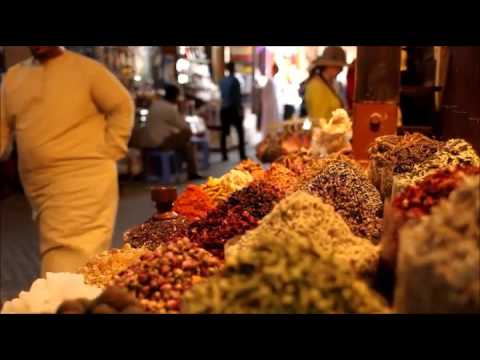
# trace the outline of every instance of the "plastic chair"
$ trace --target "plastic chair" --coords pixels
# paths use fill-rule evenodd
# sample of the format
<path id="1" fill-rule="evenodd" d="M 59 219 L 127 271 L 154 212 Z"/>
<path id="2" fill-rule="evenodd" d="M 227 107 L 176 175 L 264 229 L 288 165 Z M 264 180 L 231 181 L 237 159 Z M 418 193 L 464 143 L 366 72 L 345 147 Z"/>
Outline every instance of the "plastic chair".
<path id="1" fill-rule="evenodd" d="M 146 178 L 145 176 L 147 182 L 154 182 L 160 180 L 164 184 L 171 184 L 173 174 L 179 171 L 179 163 L 177 154 L 173 151 L 146 150 L 144 154 L 145 160 L 145 165 L 149 164 L 149 160 L 153 160 L 153 162 L 160 161 L 160 176 L 158 176 L 158 167 L 154 165 L 153 168 L 153 174 L 147 171 L 148 166 L 145 167 L 146 171 Z M 174 166 L 174 170 L 172 173 L 172 162 Z"/>
<path id="2" fill-rule="evenodd" d="M 191 138 L 191 142 L 199 149 L 202 155 L 200 162 L 200 166 L 202 170 L 205 170 L 209 168 L 209 155 L 210 157 L 209 148 L 209 144 L 207 139 L 206 138 L 196 137 L 195 136 Z"/>

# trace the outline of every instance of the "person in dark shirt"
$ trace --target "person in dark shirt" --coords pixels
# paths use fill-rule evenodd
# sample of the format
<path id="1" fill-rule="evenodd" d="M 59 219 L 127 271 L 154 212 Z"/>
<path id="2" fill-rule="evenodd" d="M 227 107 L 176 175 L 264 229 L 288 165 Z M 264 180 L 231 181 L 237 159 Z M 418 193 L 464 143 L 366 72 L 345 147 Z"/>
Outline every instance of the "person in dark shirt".
<path id="1" fill-rule="evenodd" d="M 242 160 L 246 159 L 244 134 L 243 121 L 244 114 L 241 93 L 240 83 L 235 76 L 235 64 L 231 62 L 227 64 L 228 76 L 224 77 L 220 82 L 220 88 L 222 101 L 221 112 L 221 148 L 223 161 L 228 161 L 228 154 L 226 144 L 226 139 L 230 132 L 231 126 L 234 126 L 238 134 L 240 159 Z"/>

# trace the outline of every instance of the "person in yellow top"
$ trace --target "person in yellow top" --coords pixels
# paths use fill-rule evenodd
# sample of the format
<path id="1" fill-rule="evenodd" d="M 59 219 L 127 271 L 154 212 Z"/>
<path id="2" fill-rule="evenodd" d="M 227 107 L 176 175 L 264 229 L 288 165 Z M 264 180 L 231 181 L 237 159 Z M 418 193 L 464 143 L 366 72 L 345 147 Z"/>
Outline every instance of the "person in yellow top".
<path id="1" fill-rule="evenodd" d="M 12 67 L 7 73 L 2 84 L 0 110 L 0 158 L 7 158 L 13 137 L 15 139 L 19 157 L 19 173 L 27 196 L 32 206 L 40 237 L 41 271 L 43 276 L 48 272 L 74 272 L 92 256 L 108 248 L 111 244 L 112 235 L 118 204 L 118 183 L 116 161 L 125 156 L 134 118 L 134 104 L 128 92 L 112 73 L 96 61 L 56 46 L 31 46 L 32 57 Z"/>
<path id="2" fill-rule="evenodd" d="M 306 85 L 305 90 L 305 103 L 307 115 L 310 119 L 329 119 L 333 111 L 340 108 L 344 108 L 343 101 L 336 90 L 336 78 L 341 71 L 343 67 L 347 65 L 345 52 L 341 47 L 333 46 L 325 47 L 323 54 L 311 64 L 311 76 Z"/>

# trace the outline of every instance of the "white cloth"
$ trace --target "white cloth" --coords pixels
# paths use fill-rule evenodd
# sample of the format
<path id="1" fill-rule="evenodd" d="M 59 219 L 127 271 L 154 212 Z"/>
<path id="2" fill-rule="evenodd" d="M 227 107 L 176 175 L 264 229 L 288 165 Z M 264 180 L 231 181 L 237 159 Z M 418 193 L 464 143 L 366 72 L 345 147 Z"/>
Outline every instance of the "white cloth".
<path id="1" fill-rule="evenodd" d="M 281 121 L 279 106 L 276 89 L 276 85 L 272 79 L 269 79 L 266 84 L 262 91 L 262 112 L 261 131 L 264 138 L 268 132 L 268 129 L 270 125 Z"/>

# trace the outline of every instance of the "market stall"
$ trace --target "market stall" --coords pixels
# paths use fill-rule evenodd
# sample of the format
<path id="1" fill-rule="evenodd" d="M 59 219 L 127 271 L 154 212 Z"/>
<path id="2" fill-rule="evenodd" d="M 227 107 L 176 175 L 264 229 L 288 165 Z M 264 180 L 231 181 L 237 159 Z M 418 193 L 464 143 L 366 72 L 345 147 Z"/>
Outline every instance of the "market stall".
<path id="1" fill-rule="evenodd" d="M 219 178 L 210 178 L 204 184 L 190 185 L 178 195 L 175 188 L 153 188 L 151 197 L 156 209 L 151 218 L 126 232 L 124 247 L 105 252 L 92 259 L 75 274 L 51 274 L 35 282 L 30 290 L 4 305 L 2 313 L 218 313 L 465 313 L 480 312 L 480 202 L 480 158 L 469 143 L 460 138 L 446 142 L 430 139 L 418 133 L 403 136 L 391 135 L 378 138 L 369 151 L 370 157 L 367 169 L 353 159 L 338 152 L 322 154 L 303 149 L 283 155 L 266 168 L 250 160 L 242 162 Z"/>

